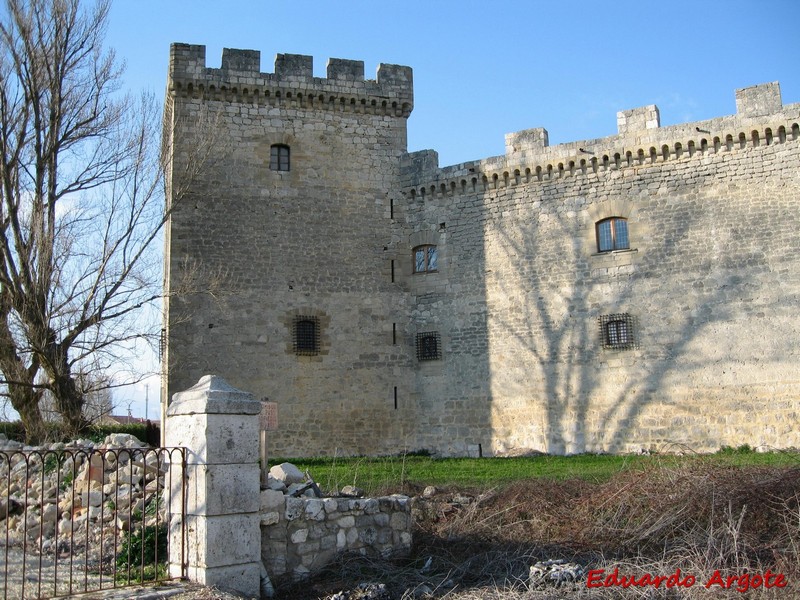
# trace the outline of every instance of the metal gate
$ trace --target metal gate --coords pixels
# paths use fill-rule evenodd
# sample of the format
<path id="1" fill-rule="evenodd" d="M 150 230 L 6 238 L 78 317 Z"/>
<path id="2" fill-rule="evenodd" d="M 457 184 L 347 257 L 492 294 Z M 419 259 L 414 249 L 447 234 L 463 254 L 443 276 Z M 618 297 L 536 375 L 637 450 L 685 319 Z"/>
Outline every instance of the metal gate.
<path id="1" fill-rule="evenodd" d="M 186 452 L 184 448 L 116 448 L 96 450 L 66 447 L 58 450 L 0 451 L 0 579 L 3 583 L 1 599 L 52 598 L 186 577 L 186 534 L 185 529 L 186 491 Z M 181 515 L 174 530 L 170 532 L 170 521 L 173 514 Z M 168 565 L 170 553 L 173 557 L 172 574 Z"/>

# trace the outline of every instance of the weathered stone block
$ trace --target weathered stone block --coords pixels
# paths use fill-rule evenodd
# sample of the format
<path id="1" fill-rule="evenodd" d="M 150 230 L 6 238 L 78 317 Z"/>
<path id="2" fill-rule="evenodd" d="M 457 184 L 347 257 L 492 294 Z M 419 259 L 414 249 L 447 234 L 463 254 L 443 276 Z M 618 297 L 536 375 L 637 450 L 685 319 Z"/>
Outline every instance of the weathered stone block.
<path id="1" fill-rule="evenodd" d="M 263 526 L 273 525 L 278 523 L 280 520 L 280 513 L 276 512 L 261 512 L 260 523 Z"/>
<path id="2" fill-rule="evenodd" d="M 299 529 L 301 530 L 294 531 L 291 535 L 291 542 L 295 544 L 299 544 L 306 541 L 308 537 L 309 529 Z"/>
<path id="3" fill-rule="evenodd" d="M 305 475 L 293 464 L 286 462 L 279 465 L 276 465 L 270 468 L 269 475 L 273 478 L 288 486 L 295 484 L 303 483 L 305 480 Z"/>
<path id="4" fill-rule="evenodd" d="M 407 530 L 409 526 L 409 519 L 408 515 L 404 513 L 396 512 L 391 515 L 390 520 L 390 525 L 392 529 L 399 530 Z"/>
<path id="5" fill-rule="evenodd" d="M 321 521 L 326 518 L 326 514 L 323 499 L 308 499 L 305 510 L 306 518 L 307 518 L 313 521 Z"/>
<path id="6" fill-rule="evenodd" d="M 260 508 L 259 483 L 259 468 L 257 464 L 234 465 L 225 464 L 223 465 L 190 465 L 186 468 L 188 473 L 187 492 L 187 511 L 192 514 L 202 513 L 207 516 L 226 514 L 251 513 L 257 512 Z"/>
<path id="7" fill-rule="evenodd" d="M 260 495 L 261 499 L 260 506 L 261 511 L 266 511 L 285 508 L 285 500 L 286 498 L 282 492 L 266 489 L 268 490 L 261 490 Z"/>
<path id="8" fill-rule="evenodd" d="M 305 500 L 302 498 L 295 498 L 287 497 L 285 504 L 285 517 L 287 521 L 292 521 L 301 517 L 305 511 Z"/>
<path id="9" fill-rule="evenodd" d="M 753 116 L 769 115 L 780 110 L 782 106 L 781 92 L 779 82 L 770 82 L 736 90 L 736 101 L 737 113 L 742 115 Z"/>
<path id="10" fill-rule="evenodd" d="M 260 581 L 261 567 L 260 563 L 247 563 L 247 564 L 208 568 L 189 565 L 188 574 L 189 579 L 206 586 L 237 592 L 251 598 L 260 598 Z"/>
<path id="11" fill-rule="evenodd" d="M 190 515 L 186 516 L 187 542 L 190 552 L 190 564 L 202 568 L 211 568 L 246 564 L 259 559 L 261 546 L 260 521 L 258 513 L 244 515 L 234 515 L 207 517 Z"/>
<path id="12" fill-rule="evenodd" d="M 355 526 L 355 517 L 351 515 L 341 517 L 335 521 L 337 526 L 344 529 L 350 528 Z"/>

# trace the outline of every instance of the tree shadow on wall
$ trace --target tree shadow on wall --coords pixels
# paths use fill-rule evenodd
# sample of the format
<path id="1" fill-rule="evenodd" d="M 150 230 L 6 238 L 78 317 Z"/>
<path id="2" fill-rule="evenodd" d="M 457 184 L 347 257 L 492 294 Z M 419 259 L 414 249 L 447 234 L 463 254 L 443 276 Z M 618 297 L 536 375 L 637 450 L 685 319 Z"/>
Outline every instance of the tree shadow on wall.
<path id="1" fill-rule="evenodd" d="M 716 330 L 737 319 L 737 328 L 746 314 L 740 300 L 754 297 L 755 289 L 736 271 L 740 263 L 748 263 L 748 269 L 766 267 L 766 256 L 741 245 L 734 228 L 718 228 L 713 242 L 721 252 L 709 252 L 684 269 L 686 250 L 696 255 L 700 225 L 715 220 L 713 201 L 703 205 L 696 203 L 690 218 L 673 218 L 646 240 L 631 239 L 631 248 L 639 246 L 631 268 L 606 271 L 588 248 L 584 228 L 594 229 L 578 197 L 542 201 L 539 226 L 530 226 L 526 218 L 487 222 L 487 258 L 492 257 L 491 282 L 487 282 L 488 326 L 494 349 L 491 355 L 493 426 L 496 438 L 520 449 L 532 443 L 536 449 L 555 454 L 595 451 L 620 452 L 638 446 L 645 450 L 651 439 L 666 440 L 687 424 L 679 417 L 663 416 L 688 411 L 690 402 L 670 393 L 685 369 L 695 374 L 704 370 L 712 379 L 731 362 L 724 339 L 716 339 Z M 629 350 L 604 349 L 600 316 L 627 312 L 633 317 L 636 348 Z M 664 404 L 648 424 L 652 433 L 638 433 L 639 421 L 655 403 Z"/>

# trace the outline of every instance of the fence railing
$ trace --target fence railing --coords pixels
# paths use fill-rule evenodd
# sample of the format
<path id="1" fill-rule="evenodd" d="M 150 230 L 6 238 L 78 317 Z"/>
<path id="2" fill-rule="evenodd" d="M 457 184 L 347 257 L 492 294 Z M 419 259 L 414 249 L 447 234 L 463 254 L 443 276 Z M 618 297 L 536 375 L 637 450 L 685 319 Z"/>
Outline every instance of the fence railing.
<path id="1" fill-rule="evenodd" d="M 50 598 L 169 580 L 168 553 L 174 553 L 172 562 L 184 566 L 180 577 L 186 577 L 186 531 L 173 532 L 172 543 L 181 547 L 168 548 L 170 520 L 169 507 L 180 507 L 180 527 L 185 528 L 186 486 L 186 450 L 182 448 L 118 448 L 100 449 L 65 448 L 56 450 L 0 451 L 0 579 L 3 583 L 1 599 Z M 175 496 L 170 504 L 164 496 L 170 489 Z M 180 465 L 181 469 L 169 469 L 170 465 Z"/>

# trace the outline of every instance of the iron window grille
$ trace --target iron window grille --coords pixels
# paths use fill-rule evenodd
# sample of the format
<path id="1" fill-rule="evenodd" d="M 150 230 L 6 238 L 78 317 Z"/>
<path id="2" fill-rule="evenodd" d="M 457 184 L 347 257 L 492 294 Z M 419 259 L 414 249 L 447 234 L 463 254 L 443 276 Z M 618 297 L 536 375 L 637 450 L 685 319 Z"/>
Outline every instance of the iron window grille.
<path id="1" fill-rule="evenodd" d="M 599 252 L 608 252 L 616 250 L 630 249 L 627 221 L 625 218 L 617 217 L 612 217 L 598 222 L 596 225 L 597 245 Z"/>
<path id="2" fill-rule="evenodd" d="M 320 350 L 320 326 L 318 317 L 304 316 L 299 316 L 295 318 L 293 330 L 293 341 L 294 353 L 297 355 L 314 356 L 319 354 Z"/>
<path id="3" fill-rule="evenodd" d="M 438 251 L 436 245 L 422 245 L 414 248 L 414 273 L 436 272 L 438 269 Z"/>
<path id="4" fill-rule="evenodd" d="M 289 146 L 281 144 L 276 144 L 271 146 L 270 157 L 270 169 L 274 171 L 290 171 L 290 150 Z"/>
<path id="5" fill-rule="evenodd" d="M 604 315 L 599 318 L 600 326 L 600 333 L 604 349 L 623 350 L 630 350 L 636 347 L 634 320 L 630 314 L 624 313 L 620 314 Z"/>
<path id="6" fill-rule="evenodd" d="M 419 361 L 437 360 L 441 359 L 441 341 L 439 332 L 423 332 L 416 335 L 416 347 L 417 357 Z"/>

